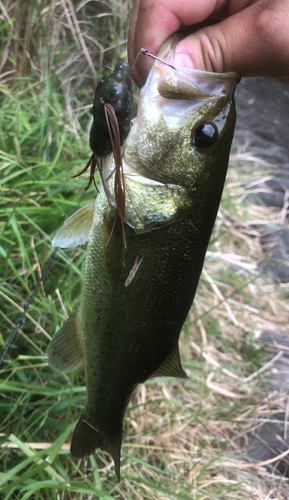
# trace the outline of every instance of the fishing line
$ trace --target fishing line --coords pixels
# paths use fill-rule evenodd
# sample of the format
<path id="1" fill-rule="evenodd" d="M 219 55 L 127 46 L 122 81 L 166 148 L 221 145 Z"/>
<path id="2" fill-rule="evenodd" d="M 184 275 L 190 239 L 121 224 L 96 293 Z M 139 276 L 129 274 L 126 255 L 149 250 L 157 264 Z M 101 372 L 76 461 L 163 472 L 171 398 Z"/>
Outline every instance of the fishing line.
<path id="1" fill-rule="evenodd" d="M 44 280 L 48 272 L 52 262 L 55 257 L 59 247 L 56 247 L 52 254 L 50 256 L 47 262 L 42 275 L 41 276 L 37 284 L 26 305 L 21 316 L 12 333 L 10 338 L 7 343 L 3 353 L 0 359 L 0 367 L 5 356 L 8 351 L 11 344 L 17 332 L 20 327 L 25 321 L 25 317 L 29 309 L 31 304 L 35 297 L 38 291 L 41 284 Z"/>
<path id="2" fill-rule="evenodd" d="M 134 68 L 139 56 L 145 49 L 140 49 L 137 55 L 131 68 L 131 70 L 132 72 Z"/>

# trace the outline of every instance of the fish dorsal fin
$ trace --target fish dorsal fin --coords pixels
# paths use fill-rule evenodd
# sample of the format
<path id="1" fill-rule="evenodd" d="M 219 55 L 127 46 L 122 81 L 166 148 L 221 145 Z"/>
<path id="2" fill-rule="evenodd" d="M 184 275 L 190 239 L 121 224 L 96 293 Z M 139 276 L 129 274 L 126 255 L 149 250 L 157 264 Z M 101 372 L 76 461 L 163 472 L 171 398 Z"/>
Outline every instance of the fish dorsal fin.
<path id="1" fill-rule="evenodd" d="M 177 345 L 165 361 L 152 376 L 153 377 L 159 377 L 168 376 L 180 378 L 188 378 L 185 372 L 182 367 L 180 358 L 179 349 L 178 345 Z"/>
<path id="2" fill-rule="evenodd" d="M 88 240 L 93 220 L 94 213 L 94 209 L 95 201 L 93 201 L 80 208 L 75 212 L 65 221 L 63 226 L 57 233 L 54 237 L 52 241 L 52 246 L 55 247 L 68 248 L 75 247 L 86 244 Z"/>
<path id="3" fill-rule="evenodd" d="M 81 366 L 84 361 L 84 358 L 81 344 L 79 324 L 79 314 L 77 313 L 71 316 L 57 332 L 49 344 L 47 352 L 48 360 L 48 364 L 54 369 L 66 373 L 75 370 Z"/>

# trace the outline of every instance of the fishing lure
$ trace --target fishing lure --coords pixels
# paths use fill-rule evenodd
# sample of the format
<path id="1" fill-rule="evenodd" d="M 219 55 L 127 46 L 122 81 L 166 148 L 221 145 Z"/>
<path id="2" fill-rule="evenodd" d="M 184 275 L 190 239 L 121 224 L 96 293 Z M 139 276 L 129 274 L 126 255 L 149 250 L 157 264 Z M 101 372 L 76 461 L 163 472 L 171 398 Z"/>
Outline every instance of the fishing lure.
<path id="1" fill-rule="evenodd" d="M 111 105 L 114 111 L 119 129 L 119 144 L 121 146 L 127 137 L 130 130 L 130 125 L 133 108 L 133 83 L 131 77 L 131 73 L 138 57 L 138 55 L 132 68 L 126 62 L 118 62 L 113 71 L 105 80 L 101 81 L 96 90 L 92 109 L 92 113 L 94 120 L 90 132 L 90 146 L 93 152 L 99 158 L 104 158 L 113 151 L 113 145 L 111 140 L 111 136 L 109 132 L 109 121 L 106 115 L 105 110 L 107 104 Z M 150 56 L 171 67 L 172 66 L 149 53 L 146 49 L 141 49 L 140 53 Z M 114 142 L 116 138 L 113 136 Z"/>
<path id="2" fill-rule="evenodd" d="M 111 207 L 112 204 L 102 176 L 102 160 L 112 152 L 115 160 L 115 188 L 116 214 L 112 230 L 107 242 L 108 245 L 114 229 L 118 238 L 122 232 L 125 249 L 126 245 L 124 226 L 125 196 L 124 176 L 123 173 L 121 147 L 123 143 L 128 135 L 130 128 L 130 124 L 133 108 L 133 83 L 131 77 L 131 68 L 128 63 L 122 62 L 118 62 L 113 71 L 106 79 L 100 82 L 96 90 L 92 109 L 93 123 L 90 132 L 90 146 L 93 152 L 88 162 L 82 171 L 71 177 L 77 177 L 83 174 L 86 170 L 90 168 L 90 176 L 88 185 L 85 189 L 87 190 L 93 181 L 97 190 L 94 175 L 96 168 L 99 170 L 107 197 Z"/>
<path id="3" fill-rule="evenodd" d="M 91 169 L 89 183 L 86 188 L 87 190 L 93 181 L 96 187 L 94 177 L 95 169 L 98 165 L 101 174 L 102 167 L 98 163 L 98 159 L 103 159 L 116 149 L 120 148 L 127 137 L 130 130 L 130 126 L 133 109 L 133 83 L 131 77 L 131 73 L 140 54 L 147 55 L 170 67 L 175 68 L 166 62 L 149 53 L 146 49 L 142 48 L 139 52 L 131 69 L 128 63 L 118 62 L 113 71 L 105 80 L 101 80 L 96 89 L 92 109 L 93 121 L 90 133 L 90 146 L 93 153 L 89 161 L 83 170 L 72 177 L 77 177 L 81 175 L 90 167 Z M 116 130 L 119 129 L 119 139 Z"/>
<path id="4" fill-rule="evenodd" d="M 92 114 L 94 119 L 90 132 L 90 146 L 92 150 L 98 158 L 104 158 L 113 151 L 113 147 L 111 143 L 107 119 L 105 113 L 105 104 L 109 104 L 113 107 L 119 128 L 119 137 L 121 146 L 128 135 L 130 128 L 130 124 L 133 108 L 133 83 L 131 77 L 131 68 L 128 63 L 118 61 L 112 74 L 107 77 L 97 88 L 95 94 L 92 110 Z"/>
<path id="5" fill-rule="evenodd" d="M 133 83 L 131 77 L 131 68 L 128 63 L 118 61 L 113 72 L 105 80 L 101 80 L 96 89 L 92 109 L 93 121 L 90 133 L 90 146 L 93 152 L 92 156 L 83 170 L 72 177 L 77 177 L 81 175 L 90 167 L 90 177 L 88 185 L 85 189 L 88 189 L 93 180 L 96 188 L 94 174 L 97 166 L 101 173 L 101 164 L 97 159 L 101 160 L 116 149 L 121 147 L 129 132 L 130 128 L 130 124 L 133 108 Z M 117 127 L 119 131 L 119 139 L 116 131 Z"/>
<path id="6" fill-rule="evenodd" d="M 102 173 L 102 160 L 113 152 L 115 163 L 115 168 L 112 174 L 115 172 L 115 184 L 114 189 L 116 213 L 112 229 L 107 242 L 108 245 L 114 230 L 117 238 L 123 235 L 124 246 L 126 249 L 126 242 L 124 226 L 125 200 L 125 189 L 121 147 L 129 133 L 132 113 L 133 109 L 133 83 L 131 77 L 132 70 L 140 54 L 147 55 L 175 69 L 174 67 L 151 54 L 147 50 L 142 48 L 139 52 L 131 69 L 128 63 L 118 61 L 113 72 L 106 79 L 100 82 L 96 90 L 92 109 L 93 123 L 90 132 L 90 146 L 93 152 L 92 156 L 84 169 L 72 177 L 77 177 L 81 175 L 90 167 L 90 176 L 88 185 L 85 189 L 87 190 L 93 181 L 97 190 L 94 175 L 96 168 L 99 170 L 104 188 L 109 204 L 113 207 L 106 185 L 108 179 L 104 179 Z"/>

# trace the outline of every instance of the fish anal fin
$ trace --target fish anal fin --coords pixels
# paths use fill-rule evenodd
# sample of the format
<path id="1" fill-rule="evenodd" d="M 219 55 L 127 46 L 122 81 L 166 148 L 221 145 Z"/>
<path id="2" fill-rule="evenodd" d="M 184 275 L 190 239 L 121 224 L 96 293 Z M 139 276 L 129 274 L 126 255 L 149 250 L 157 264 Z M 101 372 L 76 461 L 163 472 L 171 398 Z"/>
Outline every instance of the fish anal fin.
<path id="1" fill-rule="evenodd" d="M 83 458 L 93 454 L 97 448 L 103 448 L 103 434 L 98 431 L 91 425 L 89 423 L 86 419 L 85 413 L 83 413 L 80 418 L 74 430 L 71 445 L 70 451 L 72 456 L 78 458 Z"/>
<path id="2" fill-rule="evenodd" d="M 81 344 L 79 322 L 79 314 L 77 313 L 68 318 L 62 327 L 56 333 L 50 343 L 47 350 L 48 364 L 54 369 L 66 373 L 75 370 L 81 366 L 84 361 L 84 358 Z"/>
<path id="3" fill-rule="evenodd" d="M 171 353 L 167 358 L 163 364 L 159 367 L 157 371 L 153 373 L 152 377 L 161 377 L 168 376 L 180 378 L 188 378 L 181 364 L 178 344 L 176 346 Z"/>
<path id="4" fill-rule="evenodd" d="M 52 247 L 70 248 L 79 246 L 87 243 L 92 225 L 94 213 L 94 209 L 95 201 L 93 201 L 80 208 L 69 217 L 64 223 L 61 229 L 57 232 L 52 241 Z"/>
<path id="5" fill-rule="evenodd" d="M 120 459 L 122 435 L 122 430 L 121 430 L 115 434 L 107 435 L 100 432 L 91 424 L 90 424 L 86 418 L 85 412 L 83 412 L 75 428 L 72 439 L 70 451 L 72 456 L 78 458 L 84 458 L 94 453 L 97 448 L 107 451 L 111 456 L 115 465 L 115 470 L 118 481 L 120 481 Z"/>

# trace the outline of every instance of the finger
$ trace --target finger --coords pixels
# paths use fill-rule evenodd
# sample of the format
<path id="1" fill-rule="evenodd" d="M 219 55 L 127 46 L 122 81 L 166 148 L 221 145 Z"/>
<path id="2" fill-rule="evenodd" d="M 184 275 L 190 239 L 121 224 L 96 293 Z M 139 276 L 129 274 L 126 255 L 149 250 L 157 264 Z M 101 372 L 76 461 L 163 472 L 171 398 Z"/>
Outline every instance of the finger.
<path id="1" fill-rule="evenodd" d="M 151 2 L 141 2 L 138 14 L 134 38 L 134 56 L 136 57 L 140 49 L 143 48 L 147 49 L 152 54 L 157 55 L 162 44 L 168 36 L 178 30 L 181 24 L 174 14 L 168 11 L 161 1 L 154 7 L 149 5 Z M 140 57 L 136 64 L 136 72 L 133 77 L 137 84 L 141 86 L 144 84 L 150 69 L 153 63 L 152 59 L 148 57 Z"/>
<path id="2" fill-rule="evenodd" d="M 176 31 L 182 26 L 188 26 L 203 21 L 216 9 L 216 5 L 222 5 L 229 0 L 212 0 L 188 2 L 184 2 L 184 0 L 150 0 L 139 0 L 138 8 L 134 9 L 130 30 L 129 49 L 130 57 L 129 62 L 131 64 L 141 48 L 145 48 L 151 53 L 155 55 L 159 52 L 160 47 L 167 37 Z M 153 63 L 151 59 L 147 57 L 140 57 L 137 62 L 133 75 L 135 81 L 140 87 L 144 84 L 150 68 Z M 134 47 L 134 52 L 132 57 L 132 47 Z M 134 43 L 132 46 L 132 39 Z"/>
<path id="3" fill-rule="evenodd" d="M 265 76 L 285 81 L 289 78 L 289 29 L 288 0 L 270 1 L 264 1 L 253 4 L 217 24 L 198 31 L 184 39 L 177 45 L 174 63 L 177 68 L 182 66 L 190 68 L 194 67 L 201 70 L 221 72 L 236 71 L 242 76 Z"/>

